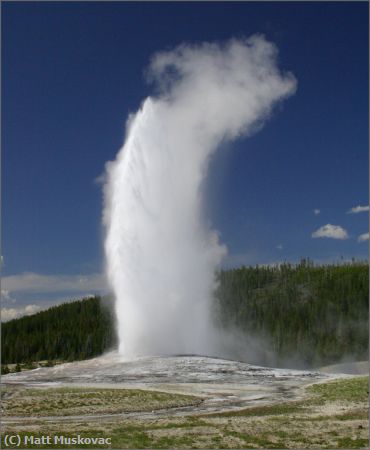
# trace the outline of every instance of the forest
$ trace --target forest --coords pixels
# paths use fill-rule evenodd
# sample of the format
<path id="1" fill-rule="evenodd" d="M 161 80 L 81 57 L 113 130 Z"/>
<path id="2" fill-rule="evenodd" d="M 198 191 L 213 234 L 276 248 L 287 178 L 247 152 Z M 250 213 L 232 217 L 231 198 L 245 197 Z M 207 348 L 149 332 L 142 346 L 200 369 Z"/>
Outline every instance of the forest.
<path id="1" fill-rule="evenodd" d="M 51 362 L 57 360 L 69 361 L 86 359 L 99 355 L 116 344 L 113 315 L 106 301 L 97 296 L 55 306 L 30 316 L 26 316 L 6 322 L 1 324 L 2 355 L 2 364 L 13 363 L 27 363 L 44 360 Z"/>
<path id="2" fill-rule="evenodd" d="M 238 330 L 243 345 L 248 345 L 248 339 L 256 338 L 263 341 L 267 351 L 275 355 L 275 364 L 282 366 L 291 361 L 299 361 L 299 365 L 306 368 L 339 362 L 345 357 L 359 360 L 368 358 L 368 308 L 369 274 L 367 262 L 353 261 L 347 264 L 316 265 L 308 259 L 303 259 L 297 264 L 284 263 L 279 265 L 246 267 L 220 271 L 217 275 L 219 281 L 214 304 L 214 318 L 218 326 L 226 330 Z M 57 360 L 70 361 L 94 357 L 116 347 L 115 326 L 109 298 L 97 296 L 56 306 L 36 314 L 2 323 L 1 331 L 2 347 L 2 365 L 13 363 L 28 363 L 42 360 L 53 361 Z"/>
<path id="3" fill-rule="evenodd" d="M 263 340 L 265 346 L 274 356 L 274 365 L 285 366 L 291 362 L 303 368 L 314 367 L 335 363 L 345 359 L 368 360 L 368 317 L 369 295 L 369 272 L 367 263 L 353 260 L 351 264 L 316 265 L 308 259 L 302 259 L 299 264 L 284 263 L 277 266 L 266 266 L 244 267 L 220 272 L 217 294 L 217 303 L 216 315 L 220 327 L 236 329 Z"/>

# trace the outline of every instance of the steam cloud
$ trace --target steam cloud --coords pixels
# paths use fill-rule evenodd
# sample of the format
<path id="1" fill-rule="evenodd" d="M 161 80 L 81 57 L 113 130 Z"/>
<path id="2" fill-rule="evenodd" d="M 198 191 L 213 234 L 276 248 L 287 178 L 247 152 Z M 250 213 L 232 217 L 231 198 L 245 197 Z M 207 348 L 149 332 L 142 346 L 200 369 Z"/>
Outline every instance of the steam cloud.
<path id="1" fill-rule="evenodd" d="M 199 45 L 181 45 L 173 50 L 155 54 L 149 68 L 149 78 L 156 88 L 156 96 L 146 98 L 138 112 L 130 116 L 127 124 L 126 139 L 114 162 L 107 162 L 106 169 L 103 220 L 106 230 L 105 248 L 107 278 L 115 296 L 119 350 L 126 357 L 141 355 L 190 353 L 217 354 L 218 339 L 211 320 L 211 305 L 215 284 L 215 272 L 227 250 L 219 242 L 217 231 L 210 229 L 203 215 L 202 187 L 207 175 L 209 160 L 221 143 L 248 135 L 260 128 L 275 104 L 295 92 L 297 82 L 291 73 L 282 74 L 277 67 L 277 48 L 262 36 L 256 35 L 244 40 L 232 39 L 224 44 L 206 43 Z"/>

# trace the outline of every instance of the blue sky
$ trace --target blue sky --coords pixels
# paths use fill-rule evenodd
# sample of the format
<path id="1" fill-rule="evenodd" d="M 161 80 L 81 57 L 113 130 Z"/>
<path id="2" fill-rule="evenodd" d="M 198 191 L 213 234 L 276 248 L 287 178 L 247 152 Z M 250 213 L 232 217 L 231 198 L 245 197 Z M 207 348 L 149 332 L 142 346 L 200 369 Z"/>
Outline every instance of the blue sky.
<path id="1" fill-rule="evenodd" d="M 341 258 L 368 258 L 368 239 L 358 237 L 368 232 L 368 38 L 368 4 L 364 2 L 234 2 L 175 3 L 67 2 L 2 2 L 2 207 L 3 307 L 14 310 L 8 316 L 36 310 L 58 301 L 104 291 L 101 214 L 102 194 L 97 179 L 104 169 L 105 162 L 114 158 L 123 141 L 127 113 L 136 111 L 144 98 L 153 92 L 145 80 L 145 70 L 153 53 L 172 48 L 183 42 L 219 41 L 262 33 L 279 47 L 279 67 L 293 72 L 298 82 L 297 93 L 282 104 L 260 132 L 247 139 L 237 141 L 218 153 L 211 164 L 208 182 L 209 218 L 230 251 L 224 266 L 298 260 L 307 256 L 318 262 L 337 261 Z M 356 206 L 364 207 L 362 212 L 347 213 Z M 324 237 L 311 237 L 316 232 Z"/>

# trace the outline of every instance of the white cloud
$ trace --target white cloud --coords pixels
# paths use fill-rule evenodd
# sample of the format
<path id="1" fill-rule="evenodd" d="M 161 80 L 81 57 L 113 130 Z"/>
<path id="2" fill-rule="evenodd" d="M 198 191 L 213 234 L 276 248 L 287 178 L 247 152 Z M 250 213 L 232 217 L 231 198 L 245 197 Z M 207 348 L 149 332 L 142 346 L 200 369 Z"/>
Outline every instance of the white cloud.
<path id="1" fill-rule="evenodd" d="M 40 311 L 41 310 L 40 306 L 33 304 L 29 304 L 31 305 L 26 305 L 25 307 L 13 308 L 1 308 L 1 321 L 4 322 L 17 318 L 27 315 L 31 315 L 36 313 Z"/>
<path id="2" fill-rule="evenodd" d="M 312 238 L 330 238 L 343 240 L 348 238 L 348 234 L 346 230 L 340 226 L 337 225 L 327 224 L 312 233 Z"/>
<path id="3" fill-rule="evenodd" d="M 369 234 L 368 232 L 366 233 L 361 234 L 358 238 L 358 242 L 364 242 L 369 240 Z"/>
<path id="4" fill-rule="evenodd" d="M 4 303 L 15 303 L 16 301 L 12 296 L 9 291 L 10 290 L 2 289 L 1 290 L 1 302 Z"/>
<path id="5" fill-rule="evenodd" d="M 369 206 L 359 206 L 361 205 L 354 207 L 347 211 L 347 214 L 355 214 L 357 213 L 369 211 Z"/>
<path id="6" fill-rule="evenodd" d="M 283 245 L 281 244 L 279 244 L 275 247 L 279 250 L 282 250 L 283 249 Z"/>
<path id="7" fill-rule="evenodd" d="M 103 292 L 106 288 L 106 284 L 104 276 L 101 274 L 79 275 L 44 275 L 31 272 L 26 272 L 21 274 L 6 276 L 2 278 L 2 287 L 8 292 L 46 293 L 53 293 L 64 292 L 80 294 L 82 293 Z"/>
<path id="8" fill-rule="evenodd" d="M 319 215 L 321 211 L 319 210 L 321 209 L 314 209 L 313 211 L 315 215 Z"/>
<path id="9" fill-rule="evenodd" d="M 104 275 L 97 273 L 86 275 L 46 275 L 29 272 L 2 277 L 2 283 L 1 298 L 2 302 L 1 317 L 2 321 L 6 321 L 26 315 L 32 314 L 56 304 L 69 301 L 73 298 L 87 298 L 97 294 L 103 294 L 108 291 Z"/>

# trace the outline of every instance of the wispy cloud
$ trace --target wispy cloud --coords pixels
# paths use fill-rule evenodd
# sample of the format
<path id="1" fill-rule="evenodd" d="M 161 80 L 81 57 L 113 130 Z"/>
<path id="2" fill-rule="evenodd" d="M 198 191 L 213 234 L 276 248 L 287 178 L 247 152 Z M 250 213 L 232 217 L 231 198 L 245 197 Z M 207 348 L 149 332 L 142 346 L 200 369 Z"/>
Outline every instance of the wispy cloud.
<path id="1" fill-rule="evenodd" d="M 282 250 L 283 249 L 283 245 L 281 244 L 279 244 L 275 247 L 279 250 Z"/>
<path id="2" fill-rule="evenodd" d="M 364 242 L 369 240 L 369 232 L 361 234 L 358 238 L 358 242 Z"/>
<path id="3" fill-rule="evenodd" d="M 338 225 L 326 224 L 311 234 L 312 238 L 330 238 L 343 240 L 348 238 L 348 234 L 346 230 L 340 226 Z"/>
<path id="4" fill-rule="evenodd" d="M 314 209 L 313 212 L 315 215 L 319 215 L 321 211 L 319 210 L 321 209 Z"/>
<path id="5" fill-rule="evenodd" d="M 30 272 L 2 277 L 1 304 L 2 302 L 1 317 L 2 321 L 10 320 L 19 317 L 32 314 L 56 304 L 69 301 L 81 297 L 85 298 L 95 294 L 104 294 L 108 291 L 104 275 L 97 273 L 86 275 L 46 275 Z"/>
<path id="6" fill-rule="evenodd" d="M 78 294 L 95 292 L 98 293 L 103 292 L 106 288 L 106 284 L 104 276 L 101 274 L 77 275 L 46 275 L 30 272 L 26 272 L 21 274 L 6 276 L 2 278 L 2 283 L 3 289 L 9 293 L 21 292 L 36 293 L 55 293 L 59 292 L 74 293 Z"/>
<path id="7" fill-rule="evenodd" d="M 359 206 L 361 205 L 354 207 L 347 211 L 347 214 L 355 214 L 357 213 L 369 211 L 369 206 Z"/>
<path id="8" fill-rule="evenodd" d="M 33 304 L 29 305 L 27 305 L 23 307 L 13 308 L 1 308 L 1 321 L 4 322 L 17 318 L 27 315 L 31 315 L 36 313 L 40 311 L 41 307 L 37 305 Z"/>
<path id="9" fill-rule="evenodd" d="M 16 301 L 16 299 L 12 297 L 12 296 L 9 291 L 5 289 L 1 289 L 1 302 L 4 303 L 15 303 Z"/>

